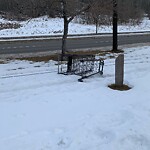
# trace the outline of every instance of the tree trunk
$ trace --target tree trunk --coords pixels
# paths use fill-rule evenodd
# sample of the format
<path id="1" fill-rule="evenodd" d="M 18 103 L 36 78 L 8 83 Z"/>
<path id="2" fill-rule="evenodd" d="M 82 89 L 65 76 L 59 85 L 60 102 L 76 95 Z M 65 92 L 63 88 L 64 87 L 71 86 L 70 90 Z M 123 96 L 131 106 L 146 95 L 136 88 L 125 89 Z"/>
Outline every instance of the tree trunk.
<path id="1" fill-rule="evenodd" d="M 119 50 L 118 49 L 118 16 L 117 5 L 117 1 L 115 0 L 113 0 L 113 46 L 112 50 L 115 51 Z"/>
<path id="2" fill-rule="evenodd" d="M 96 21 L 96 34 L 98 34 L 98 21 Z"/>
<path id="3" fill-rule="evenodd" d="M 64 19 L 64 29 L 62 41 L 62 57 L 63 57 L 67 49 L 67 43 L 68 29 L 69 23 L 67 19 Z"/>

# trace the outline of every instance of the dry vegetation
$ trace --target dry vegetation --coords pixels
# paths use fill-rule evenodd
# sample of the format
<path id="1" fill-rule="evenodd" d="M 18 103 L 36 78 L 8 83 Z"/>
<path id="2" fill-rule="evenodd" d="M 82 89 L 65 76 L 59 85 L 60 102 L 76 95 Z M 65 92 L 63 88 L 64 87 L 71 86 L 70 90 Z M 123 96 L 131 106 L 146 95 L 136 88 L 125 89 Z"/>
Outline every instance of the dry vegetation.
<path id="1" fill-rule="evenodd" d="M 51 55 L 40 56 L 26 57 L 19 57 L 14 59 L 19 60 L 24 60 L 36 62 L 43 62 L 41 61 L 47 62 L 51 60 L 58 61 L 58 58 L 60 54 L 53 54 Z M 91 51 L 75 51 L 69 52 L 66 54 L 75 55 L 91 55 L 104 56 L 108 54 L 112 54 L 112 51 L 106 51 L 98 50 L 95 50 Z M 15 58 L 9 58 L 11 60 Z M 113 57 L 112 57 L 110 58 L 115 58 Z"/>
<path id="2" fill-rule="evenodd" d="M 5 62 L 1 60 L 0 59 L 0 64 L 5 64 Z"/>
<path id="3" fill-rule="evenodd" d="M 46 62 L 47 62 L 51 60 L 57 61 L 58 59 L 58 54 L 53 54 L 55 55 L 43 56 L 38 56 L 28 57 L 16 58 L 16 60 L 24 60 L 36 62 L 43 62 L 41 61 Z"/>
<path id="4" fill-rule="evenodd" d="M 125 85 L 119 86 L 115 84 L 110 84 L 112 85 L 108 85 L 108 87 L 114 90 L 125 91 L 132 89 L 130 88 L 132 87 L 128 87 L 130 86 L 123 84 Z"/>
<path id="5" fill-rule="evenodd" d="M 7 29 L 16 29 L 21 27 L 21 25 L 17 23 L 0 23 L 0 30 Z"/>

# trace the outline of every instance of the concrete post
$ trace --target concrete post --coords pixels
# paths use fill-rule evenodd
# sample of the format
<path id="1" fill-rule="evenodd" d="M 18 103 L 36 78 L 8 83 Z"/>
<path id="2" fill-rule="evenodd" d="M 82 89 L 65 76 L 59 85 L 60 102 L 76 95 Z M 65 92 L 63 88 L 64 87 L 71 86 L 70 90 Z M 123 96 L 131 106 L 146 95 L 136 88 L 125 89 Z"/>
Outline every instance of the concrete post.
<path id="1" fill-rule="evenodd" d="M 121 54 L 116 58 L 115 63 L 115 84 L 118 86 L 123 86 L 124 78 L 124 54 Z"/>

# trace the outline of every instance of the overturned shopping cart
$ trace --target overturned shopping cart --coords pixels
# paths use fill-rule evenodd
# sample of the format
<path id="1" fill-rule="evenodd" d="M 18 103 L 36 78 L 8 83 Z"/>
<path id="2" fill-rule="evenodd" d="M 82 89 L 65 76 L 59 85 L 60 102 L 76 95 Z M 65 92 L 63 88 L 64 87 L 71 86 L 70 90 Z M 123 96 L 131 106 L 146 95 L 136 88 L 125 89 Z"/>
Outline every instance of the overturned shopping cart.
<path id="1" fill-rule="evenodd" d="M 62 60 L 62 56 L 60 55 L 59 54 L 58 61 L 58 73 L 61 74 L 69 75 L 72 74 L 81 76 L 81 79 L 80 77 L 79 81 L 83 81 L 84 78 L 87 78 L 93 75 L 98 74 L 102 75 L 103 73 L 104 64 L 104 60 L 100 59 L 101 58 L 96 58 L 95 55 L 78 55 L 67 54 L 63 55 L 63 62 Z"/>

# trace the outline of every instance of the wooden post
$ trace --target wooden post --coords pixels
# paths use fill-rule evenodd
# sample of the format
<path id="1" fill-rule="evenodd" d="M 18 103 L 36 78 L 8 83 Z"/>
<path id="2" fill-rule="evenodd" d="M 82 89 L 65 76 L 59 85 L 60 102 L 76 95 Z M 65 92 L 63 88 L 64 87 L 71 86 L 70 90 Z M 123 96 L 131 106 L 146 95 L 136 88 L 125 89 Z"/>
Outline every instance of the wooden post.
<path id="1" fill-rule="evenodd" d="M 121 54 L 116 58 L 115 63 L 115 84 L 118 86 L 123 86 L 124 78 L 124 54 Z"/>

